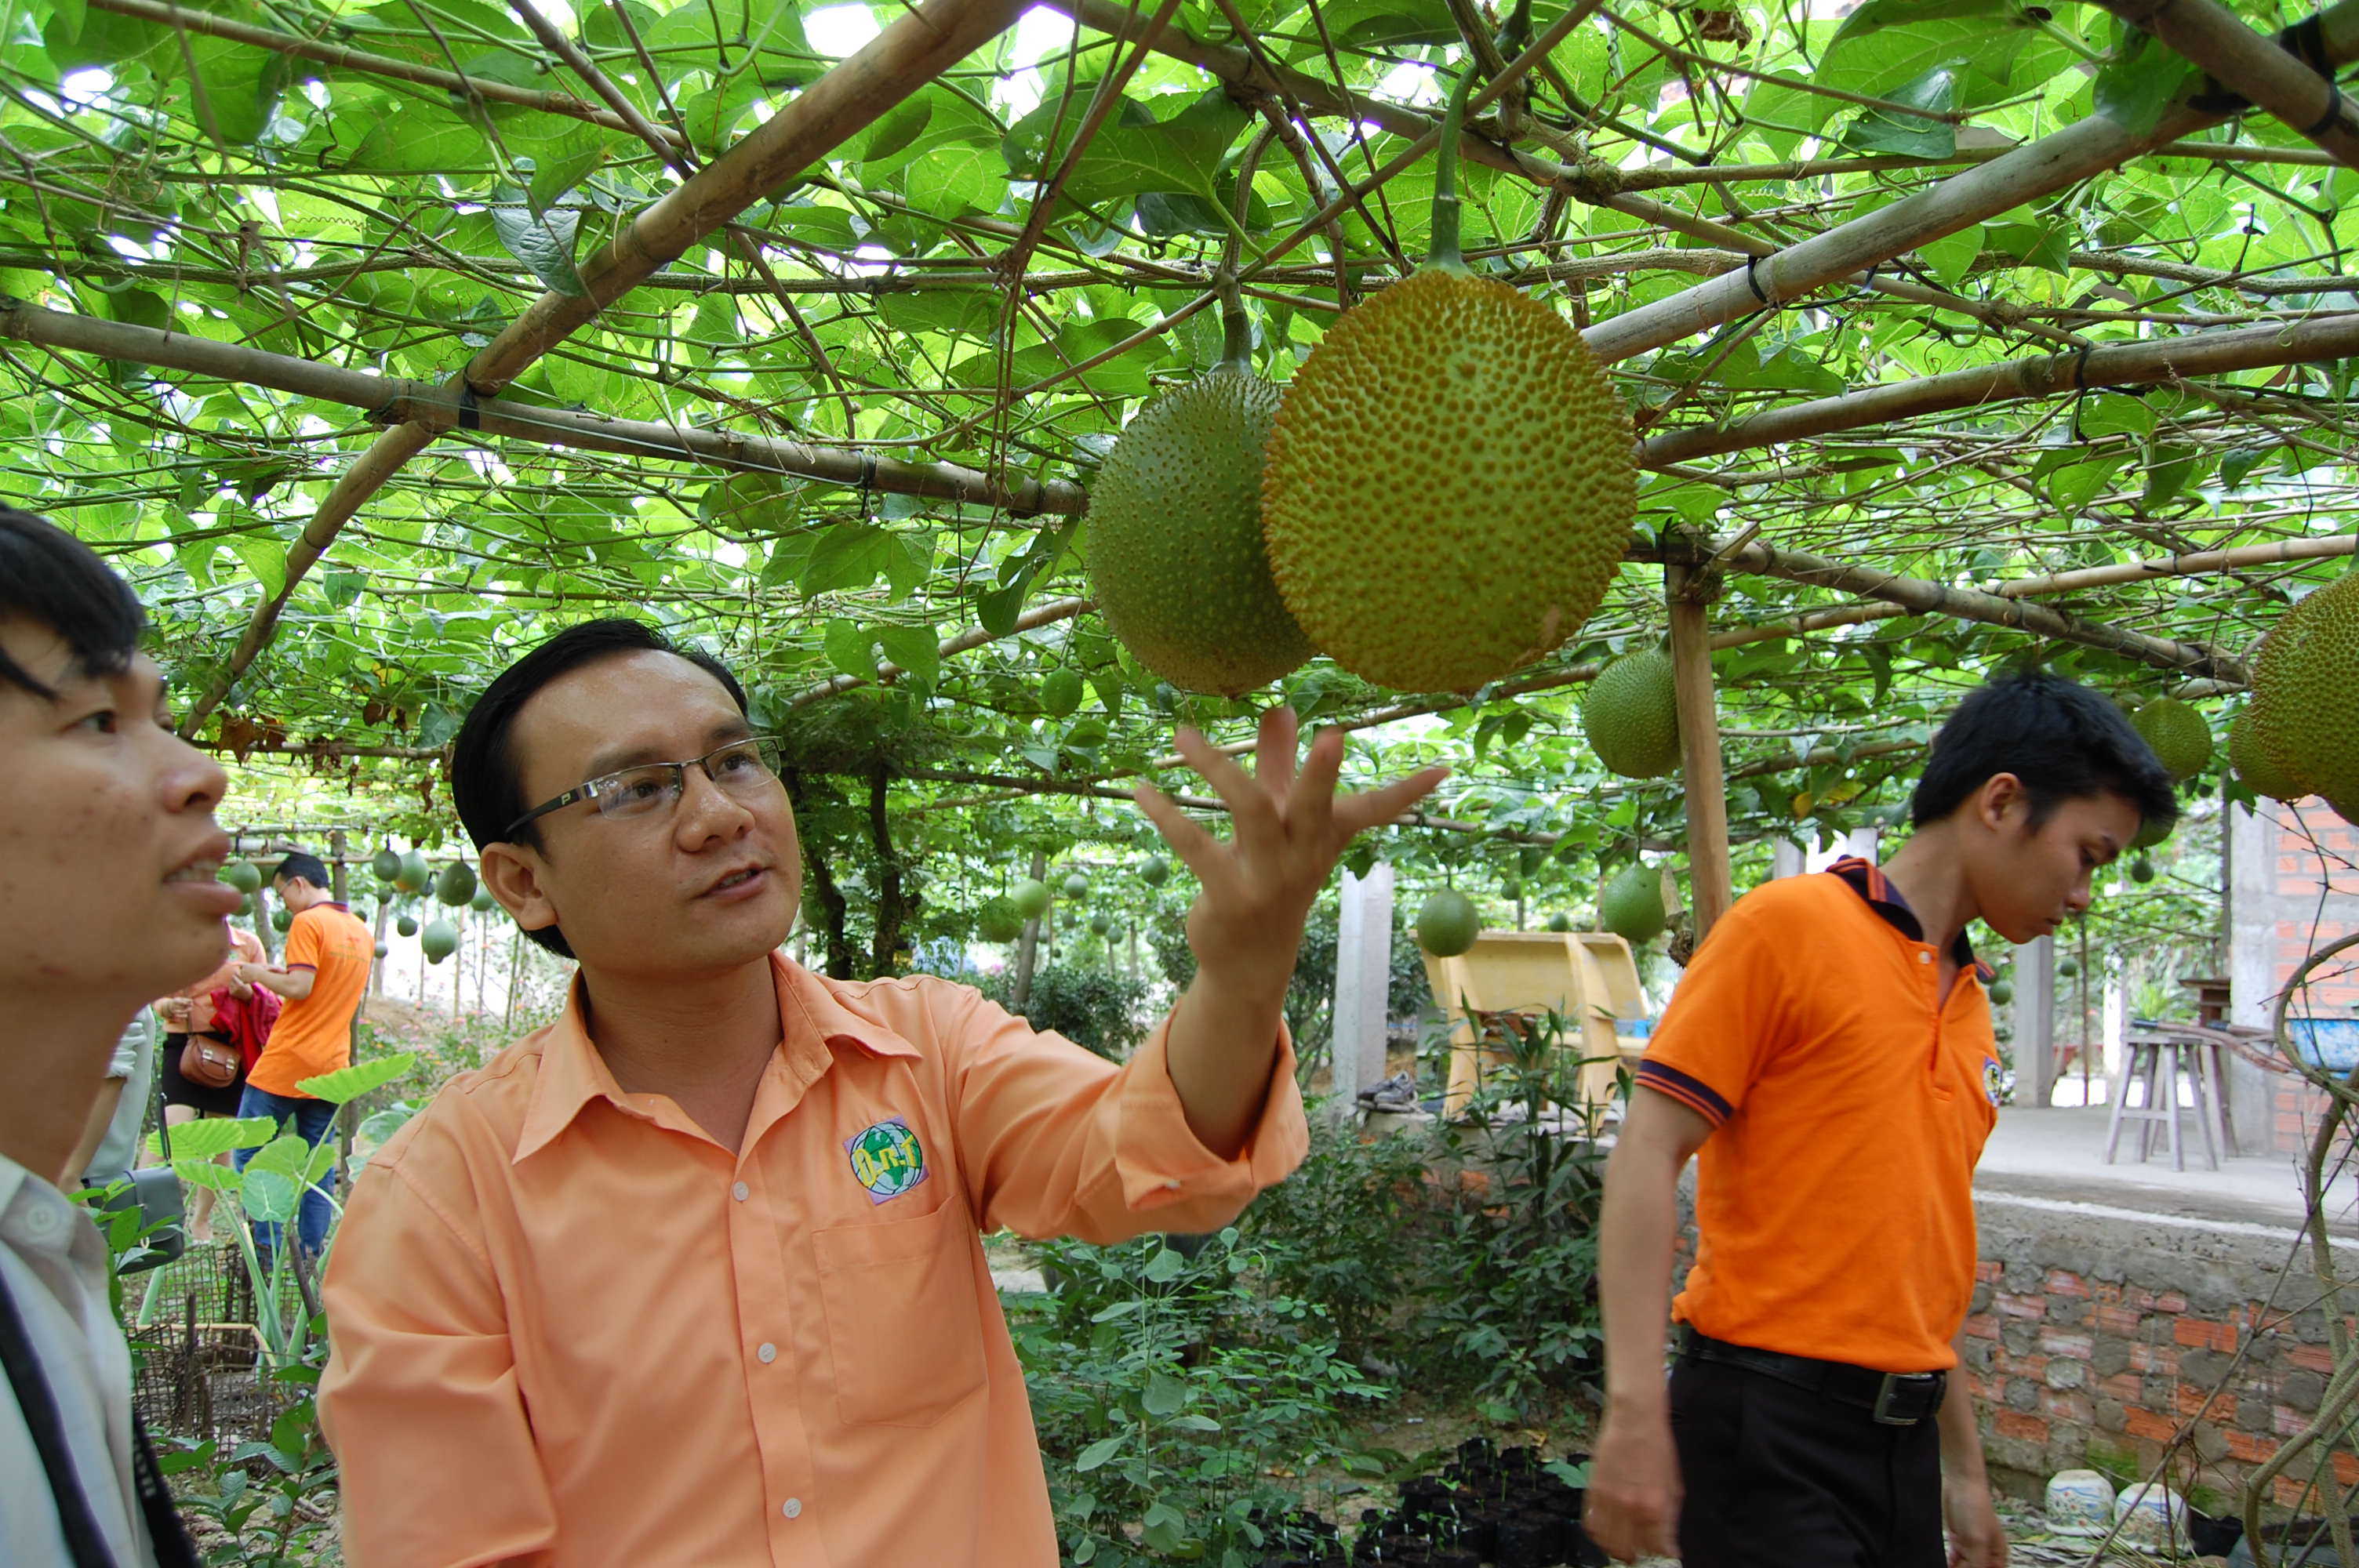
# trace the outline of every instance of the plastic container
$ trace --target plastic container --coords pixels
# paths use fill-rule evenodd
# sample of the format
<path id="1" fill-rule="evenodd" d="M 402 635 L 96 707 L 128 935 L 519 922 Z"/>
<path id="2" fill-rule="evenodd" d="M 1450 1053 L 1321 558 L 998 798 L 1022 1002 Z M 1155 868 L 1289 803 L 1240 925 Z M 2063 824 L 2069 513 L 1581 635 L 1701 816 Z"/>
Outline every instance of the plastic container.
<path id="1" fill-rule="evenodd" d="M 2102 1538 L 2111 1530 L 2114 1515 L 2115 1491 L 2109 1479 L 2093 1469 L 2074 1469 L 2058 1473 L 2049 1481 L 2046 1495 L 2046 1517 L 2050 1529 L 2059 1532 Z"/>

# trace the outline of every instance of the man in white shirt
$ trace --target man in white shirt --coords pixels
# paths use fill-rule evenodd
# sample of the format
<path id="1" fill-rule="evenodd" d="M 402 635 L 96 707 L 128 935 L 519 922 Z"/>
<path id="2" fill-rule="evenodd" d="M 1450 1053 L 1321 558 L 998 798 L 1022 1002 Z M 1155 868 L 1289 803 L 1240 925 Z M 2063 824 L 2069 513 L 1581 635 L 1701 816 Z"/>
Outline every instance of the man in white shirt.
<path id="1" fill-rule="evenodd" d="M 172 1568 L 195 1562 L 133 1424 L 129 1353 L 109 1305 L 106 1247 L 97 1230 L 53 1183 L 69 1165 L 127 1022 L 153 998 L 190 983 L 218 962 L 238 893 L 215 877 L 230 845 L 212 819 L 226 782 L 218 767 L 171 732 L 157 666 L 138 650 L 142 611 L 129 588 L 81 543 L 36 516 L 0 508 L 0 1563 L 91 1568 Z"/>

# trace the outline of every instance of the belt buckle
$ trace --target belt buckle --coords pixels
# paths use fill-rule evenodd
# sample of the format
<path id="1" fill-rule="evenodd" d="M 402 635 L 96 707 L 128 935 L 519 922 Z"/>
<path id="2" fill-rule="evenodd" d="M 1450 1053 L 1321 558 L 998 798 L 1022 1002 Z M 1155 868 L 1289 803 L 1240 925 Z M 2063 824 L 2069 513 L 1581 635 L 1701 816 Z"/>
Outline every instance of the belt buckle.
<path id="1" fill-rule="evenodd" d="M 1882 1378 L 1873 1411 L 1873 1419 L 1876 1423 L 1907 1426 L 1918 1425 L 1924 1418 L 1922 1414 L 1904 1416 L 1891 1413 L 1896 1393 L 1901 1391 L 1903 1384 L 1914 1384 L 1921 1375 L 1886 1373 Z"/>

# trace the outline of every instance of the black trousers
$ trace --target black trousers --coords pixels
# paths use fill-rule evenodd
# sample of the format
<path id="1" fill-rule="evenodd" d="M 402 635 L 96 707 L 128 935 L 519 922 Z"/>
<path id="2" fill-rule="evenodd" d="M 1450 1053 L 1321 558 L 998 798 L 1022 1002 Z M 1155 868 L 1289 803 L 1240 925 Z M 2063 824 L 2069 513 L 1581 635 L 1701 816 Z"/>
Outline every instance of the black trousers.
<path id="1" fill-rule="evenodd" d="M 1685 1568 L 1945 1568 L 1939 1433 L 1930 1417 L 1910 1427 L 1876 1423 L 1870 1412 L 1740 1367 L 1680 1357 L 1670 1379 L 1671 1422 L 1685 1487 L 1678 1535 Z"/>

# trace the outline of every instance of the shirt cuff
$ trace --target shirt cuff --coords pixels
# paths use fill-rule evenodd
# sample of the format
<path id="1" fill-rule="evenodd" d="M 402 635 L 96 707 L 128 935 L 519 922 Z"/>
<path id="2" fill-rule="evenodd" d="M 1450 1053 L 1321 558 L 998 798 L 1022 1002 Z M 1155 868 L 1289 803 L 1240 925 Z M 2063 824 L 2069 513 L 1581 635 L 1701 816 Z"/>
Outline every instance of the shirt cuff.
<path id="1" fill-rule="evenodd" d="M 1116 1162 L 1126 1206 L 1135 1211 L 1228 1200 L 1238 1211 L 1258 1192 L 1279 1182 L 1298 1167 L 1308 1152 L 1309 1131 L 1296 1075 L 1296 1060 L 1288 1032 L 1281 1020 L 1261 1114 L 1238 1155 L 1225 1161 L 1205 1147 L 1188 1124 L 1185 1108 L 1168 1070 L 1168 1046 L 1171 1020 L 1168 1017 L 1129 1057 L 1121 1095 Z"/>

